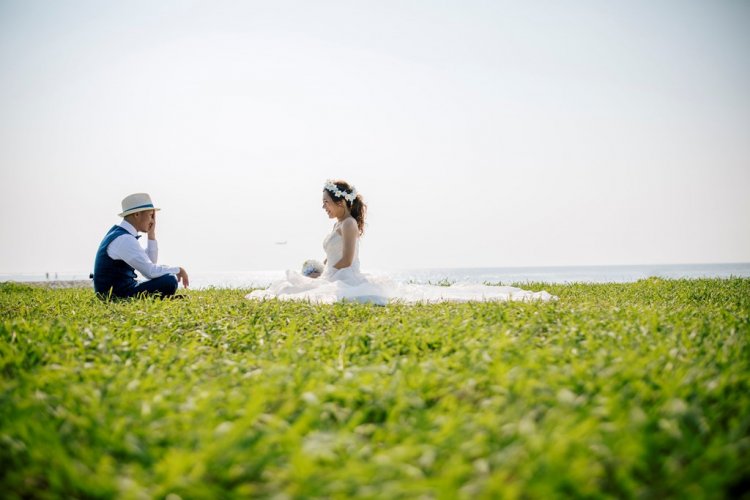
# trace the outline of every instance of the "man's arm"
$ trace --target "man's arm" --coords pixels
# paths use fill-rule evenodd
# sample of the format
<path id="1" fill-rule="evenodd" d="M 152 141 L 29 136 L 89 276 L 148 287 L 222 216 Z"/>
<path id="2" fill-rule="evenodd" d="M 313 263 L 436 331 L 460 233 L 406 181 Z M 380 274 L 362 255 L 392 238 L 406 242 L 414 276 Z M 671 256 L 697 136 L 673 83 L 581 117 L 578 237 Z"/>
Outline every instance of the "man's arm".
<path id="1" fill-rule="evenodd" d="M 158 261 L 158 242 L 154 239 L 148 239 L 147 244 L 146 253 L 150 261 L 155 265 Z"/>
<path id="2" fill-rule="evenodd" d="M 158 245 L 155 233 L 156 219 L 155 214 L 153 219 L 149 226 L 147 234 L 148 236 L 146 252 L 149 258 L 154 265 L 158 262 Z"/>
<path id="3" fill-rule="evenodd" d="M 166 274 L 174 274 L 178 275 L 185 272 L 181 268 L 154 264 L 144 250 L 133 236 L 128 234 L 119 237 L 112 241 L 107 249 L 108 255 L 113 259 L 122 260 L 138 271 L 145 277 L 149 279 L 157 278 Z"/>

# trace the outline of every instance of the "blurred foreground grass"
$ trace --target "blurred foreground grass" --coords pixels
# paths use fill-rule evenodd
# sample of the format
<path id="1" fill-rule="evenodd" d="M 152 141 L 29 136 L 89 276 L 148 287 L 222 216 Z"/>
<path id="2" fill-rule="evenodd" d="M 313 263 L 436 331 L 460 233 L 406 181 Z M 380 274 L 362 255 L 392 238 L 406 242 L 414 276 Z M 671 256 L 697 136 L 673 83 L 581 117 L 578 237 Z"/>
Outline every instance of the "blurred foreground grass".
<path id="1" fill-rule="evenodd" d="M 345 304 L 329 306 L 244 300 L 245 290 L 192 291 L 185 301 L 99 302 L 90 290 L 53 290 L 0 283 L 0 490 L 6 498 L 43 497 L 222 498 L 239 496 L 429 498 L 592 496 L 633 497 L 738 497 L 750 492 L 750 280 L 650 280 L 629 284 L 522 284 L 526 289 L 544 289 L 559 296 L 559 302 L 372 306 Z"/>

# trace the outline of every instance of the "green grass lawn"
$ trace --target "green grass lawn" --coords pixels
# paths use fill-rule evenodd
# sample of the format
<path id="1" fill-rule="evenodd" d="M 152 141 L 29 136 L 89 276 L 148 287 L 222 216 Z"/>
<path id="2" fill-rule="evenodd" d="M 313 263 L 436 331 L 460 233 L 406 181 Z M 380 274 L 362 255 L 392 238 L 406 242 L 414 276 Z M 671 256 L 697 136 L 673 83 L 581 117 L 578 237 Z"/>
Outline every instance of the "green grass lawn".
<path id="1" fill-rule="evenodd" d="M 241 496 L 426 498 L 527 497 L 735 497 L 750 494 L 750 279 L 706 280 L 650 280 L 629 284 L 522 284 L 526 289 L 544 289 L 559 296 L 559 302 L 367 306 L 247 301 L 239 290 L 195 291 L 182 301 L 99 302 L 88 289 L 55 290 L 0 283 L 0 490 L 5 498 L 116 497 L 224 498 Z"/>

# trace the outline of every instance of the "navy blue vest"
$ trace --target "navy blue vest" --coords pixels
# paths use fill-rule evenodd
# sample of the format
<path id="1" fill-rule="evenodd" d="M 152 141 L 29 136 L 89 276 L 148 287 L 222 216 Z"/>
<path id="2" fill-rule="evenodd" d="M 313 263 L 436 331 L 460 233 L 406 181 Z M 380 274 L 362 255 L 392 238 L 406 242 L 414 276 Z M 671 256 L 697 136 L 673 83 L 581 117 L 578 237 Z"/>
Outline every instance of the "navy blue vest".
<path id="1" fill-rule="evenodd" d="M 101 243 L 97 252 L 94 267 L 94 288 L 97 293 L 108 294 L 111 289 L 114 295 L 119 295 L 137 285 L 135 270 L 122 260 L 113 260 L 107 253 L 107 249 L 110 243 L 119 236 L 130 233 L 125 229 L 120 226 L 114 225 L 107 233 Z"/>

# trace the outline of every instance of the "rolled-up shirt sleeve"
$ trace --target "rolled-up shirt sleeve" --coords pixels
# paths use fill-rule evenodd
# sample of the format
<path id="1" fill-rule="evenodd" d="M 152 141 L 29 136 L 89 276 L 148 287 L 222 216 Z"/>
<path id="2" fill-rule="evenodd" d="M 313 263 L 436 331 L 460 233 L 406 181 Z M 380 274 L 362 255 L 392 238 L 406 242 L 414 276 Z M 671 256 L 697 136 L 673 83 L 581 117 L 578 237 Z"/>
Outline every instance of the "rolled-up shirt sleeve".
<path id="1" fill-rule="evenodd" d="M 155 240 L 149 240 L 149 253 L 142 248 L 135 237 L 131 235 L 122 235 L 111 242 L 107 249 L 107 254 L 113 259 L 118 260 L 122 260 L 142 274 L 145 278 L 150 279 L 156 278 L 168 274 L 179 274 L 180 267 L 158 265 L 153 262 L 150 256 L 158 257 L 158 248 Z"/>

